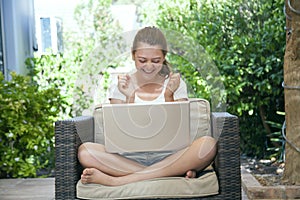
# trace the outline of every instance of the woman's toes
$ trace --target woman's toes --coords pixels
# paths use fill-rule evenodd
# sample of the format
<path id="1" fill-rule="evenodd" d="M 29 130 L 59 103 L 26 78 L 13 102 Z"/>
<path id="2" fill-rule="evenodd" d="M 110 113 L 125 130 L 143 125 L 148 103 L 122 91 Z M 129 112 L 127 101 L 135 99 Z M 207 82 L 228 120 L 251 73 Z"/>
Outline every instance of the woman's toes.
<path id="1" fill-rule="evenodd" d="M 90 183 L 89 182 L 93 174 L 93 171 L 95 171 L 91 168 L 87 168 L 83 170 L 81 177 L 81 182 L 84 184 Z"/>
<path id="2" fill-rule="evenodd" d="M 81 175 L 81 181 L 84 185 L 85 184 L 87 183 L 86 179 L 84 175 Z"/>
<path id="3" fill-rule="evenodd" d="M 186 178 L 195 178 L 196 176 L 196 171 L 192 170 L 190 170 L 186 172 Z"/>
<path id="4" fill-rule="evenodd" d="M 92 175 L 93 173 L 93 169 L 91 168 L 87 168 L 83 170 L 83 175 L 87 175 L 85 176 L 89 175 Z"/>

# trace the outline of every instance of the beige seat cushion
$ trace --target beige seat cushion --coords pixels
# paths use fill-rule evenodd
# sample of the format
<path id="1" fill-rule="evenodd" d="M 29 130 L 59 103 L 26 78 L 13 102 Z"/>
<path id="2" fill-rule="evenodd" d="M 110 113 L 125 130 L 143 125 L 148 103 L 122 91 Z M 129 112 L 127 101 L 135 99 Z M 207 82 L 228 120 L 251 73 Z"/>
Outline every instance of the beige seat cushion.
<path id="1" fill-rule="evenodd" d="M 83 184 L 78 180 L 77 187 L 77 197 L 83 199 L 132 199 L 155 198 L 167 198 L 200 197 L 213 195 L 218 194 L 219 187 L 216 175 L 214 171 L 210 169 L 211 170 L 205 170 L 199 178 L 195 178 L 189 179 L 182 177 L 176 177 L 160 178 L 143 181 L 132 183 L 126 185 L 113 187 L 96 184 Z"/>

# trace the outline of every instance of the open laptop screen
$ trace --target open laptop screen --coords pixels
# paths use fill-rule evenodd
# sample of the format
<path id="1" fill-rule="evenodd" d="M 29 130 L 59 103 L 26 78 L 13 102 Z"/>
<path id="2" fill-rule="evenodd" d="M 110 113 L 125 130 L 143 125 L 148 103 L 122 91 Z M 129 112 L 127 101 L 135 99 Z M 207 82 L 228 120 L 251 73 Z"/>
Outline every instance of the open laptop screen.
<path id="1" fill-rule="evenodd" d="M 136 104 L 109 104 L 103 105 L 103 112 L 104 132 L 105 146 L 107 151 L 116 153 L 129 152 L 161 151 L 172 151 L 181 149 L 189 145 L 190 141 L 189 102 L 168 102 L 145 104 L 146 103 Z"/>

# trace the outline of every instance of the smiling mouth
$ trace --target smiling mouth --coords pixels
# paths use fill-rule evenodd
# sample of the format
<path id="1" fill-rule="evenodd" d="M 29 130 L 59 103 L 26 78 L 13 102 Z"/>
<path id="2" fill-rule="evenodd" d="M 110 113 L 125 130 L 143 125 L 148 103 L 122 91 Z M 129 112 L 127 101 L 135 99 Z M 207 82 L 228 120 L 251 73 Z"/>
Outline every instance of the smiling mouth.
<path id="1" fill-rule="evenodd" d="M 156 70 L 148 70 L 142 69 L 143 72 L 147 74 L 151 74 Z"/>

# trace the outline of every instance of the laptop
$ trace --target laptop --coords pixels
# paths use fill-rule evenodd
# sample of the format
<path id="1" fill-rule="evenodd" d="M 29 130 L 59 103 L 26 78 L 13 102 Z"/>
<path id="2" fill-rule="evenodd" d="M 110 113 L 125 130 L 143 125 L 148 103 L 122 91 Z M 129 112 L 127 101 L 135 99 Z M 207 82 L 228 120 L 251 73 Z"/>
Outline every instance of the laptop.
<path id="1" fill-rule="evenodd" d="M 189 115 L 190 107 L 188 100 L 181 102 L 170 102 L 154 103 L 116 104 L 107 104 L 103 105 L 103 116 L 104 138 L 106 150 L 108 152 L 115 153 L 134 152 L 157 151 L 168 151 L 179 150 L 186 147 L 190 144 L 190 113 Z"/>

